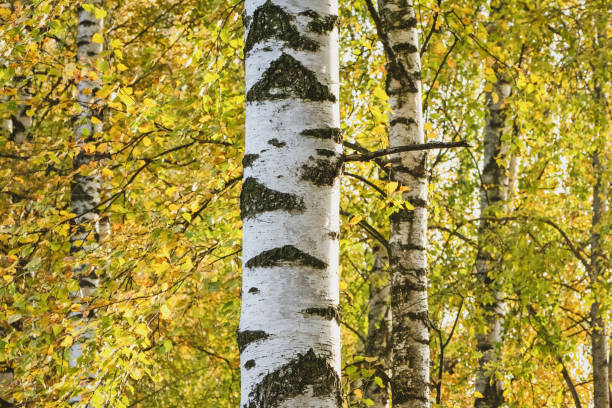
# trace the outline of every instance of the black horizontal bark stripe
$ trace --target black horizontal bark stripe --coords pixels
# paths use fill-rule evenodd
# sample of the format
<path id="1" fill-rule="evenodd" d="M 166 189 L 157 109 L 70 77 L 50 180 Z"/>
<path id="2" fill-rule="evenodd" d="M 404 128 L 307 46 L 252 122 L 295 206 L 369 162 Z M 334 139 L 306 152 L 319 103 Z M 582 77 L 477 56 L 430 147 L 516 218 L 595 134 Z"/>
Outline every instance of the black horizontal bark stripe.
<path id="1" fill-rule="evenodd" d="M 308 266 L 317 269 L 324 269 L 328 266 L 325 262 L 300 250 L 292 245 L 287 245 L 282 247 L 271 249 L 263 252 L 247 261 L 245 265 L 249 268 L 262 267 L 270 267 L 281 266 L 285 264 L 290 264 L 300 266 Z"/>
<path id="2" fill-rule="evenodd" d="M 301 313 L 305 314 L 316 315 L 324 318 L 328 320 L 335 320 L 339 325 L 341 322 L 341 313 L 338 305 L 332 305 L 327 307 L 318 307 L 308 308 L 301 311 Z"/>
<path id="3" fill-rule="evenodd" d="M 248 330 L 243 331 L 238 331 L 236 337 L 239 350 L 241 354 L 247 346 L 252 343 L 261 340 L 267 339 L 270 336 L 265 331 L 261 330 L 254 330 L 256 331 Z"/>
<path id="4" fill-rule="evenodd" d="M 265 376 L 254 388 L 249 394 L 248 401 L 242 408 L 277 407 L 283 402 L 304 394 L 311 388 L 314 397 L 334 397 L 338 408 L 342 406 L 341 384 L 339 375 L 326 358 L 321 356 L 317 356 L 312 348 L 304 354 L 298 354 L 297 357 Z"/>
<path id="5" fill-rule="evenodd" d="M 314 72 L 305 67 L 303 64 L 288 54 L 283 53 L 278 59 L 272 62 L 259 81 L 256 82 L 247 93 L 246 102 L 277 100 L 295 98 L 313 101 L 325 101 L 336 102 L 336 97 L 327 86 L 319 82 Z"/>
<path id="6" fill-rule="evenodd" d="M 303 211 L 305 206 L 302 198 L 296 195 L 273 190 L 258 182 L 255 178 L 249 177 L 244 181 L 240 198 L 240 205 L 242 218 L 244 219 L 252 217 L 260 213 L 271 211 L 277 211 L 281 210 L 290 212 L 295 211 Z"/>

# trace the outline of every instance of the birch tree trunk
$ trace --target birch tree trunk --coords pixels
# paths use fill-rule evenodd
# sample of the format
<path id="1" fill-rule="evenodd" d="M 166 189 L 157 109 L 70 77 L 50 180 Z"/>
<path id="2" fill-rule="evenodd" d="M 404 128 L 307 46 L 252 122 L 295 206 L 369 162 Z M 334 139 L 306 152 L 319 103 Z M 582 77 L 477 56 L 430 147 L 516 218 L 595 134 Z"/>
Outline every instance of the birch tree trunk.
<path id="1" fill-rule="evenodd" d="M 591 323 L 592 364 L 593 374 L 594 402 L 594 408 L 609 408 L 610 404 L 609 383 L 609 358 L 606 329 L 606 324 L 601 309 L 601 302 L 597 294 L 590 311 Z M 591 247 L 591 286 L 595 288 L 597 293 L 597 286 L 603 284 L 604 272 L 601 231 L 602 216 L 605 211 L 606 199 L 605 201 L 606 190 L 603 185 L 603 169 L 599 152 L 595 150 L 593 158 L 593 166 L 596 179 L 596 183 L 593 189 Z"/>
<path id="2" fill-rule="evenodd" d="M 475 398 L 475 407 L 480 408 L 500 407 L 503 403 L 503 382 L 496 377 L 495 372 L 500 360 L 500 351 L 503 339 L 504 307 L 499 281 L 494 277 L 495 271 L 493 267 L 494 259 L 492 255 L 484 246 L 491 232 L 492 224 L 487 218 L 495 214 L 507 200 L 508 188 L 508 171 L 502 163 L 506 155 L 506 149 L 502 142 L 502 136 L 506 129 L 505 121 L 506 117 L 505 103 L 511 92 L 510 84 L 496 68 L 497 81 L 493 86 L 493 90 L 486 95 L 488 113 L 484 133 L 484 149 L 480 211 L 483 218 L 479 227 L 480 247 L 476 262 L 477 278 L 482 287 L 478 301 L 485 318 L 485 333 L 477 337 L 477 349 L 481 354 L 476 379 L 476 390 L 480 395 Z"/>
<path id="3" fill-rule="evenodd" d="M 338 103 L 339 79 L 336 1 L 247 0 L 245 4 L 246 136 L 241 211 L 243 222 L 243 280 L 241 320 L 237 338 L 241 362 L 241 408 L 288 407 L 336 408 L 342 406 L 340 375 L 340 322 L 338 276 L 339 246 L 339 179 L 342 169 L 342 151 Z"/>
<path id="4" fill-rule="evenodd" d="M 103 45 L 94 38 L 96 34 L 101 35 L 103 27 L 103 20 L 95 18 L 94 14 L 81 9 L 78 15 L 77 48 L 77 59 L 84 77 L 77 84 L 77 99 L 81 109 L 75 132 L 75 143 L 82 148 L 74 159 L 74 169 L 78 170 L 73 179 L 71 187 L 71 210 L 76 216 L 73 222 L 73 232 L 71 238 L 71 253 L 91 250 L 93 242 L 97 241 L 97 231 L 99 216 L 96 207 L 100 200 L 100 181 L 96 171 L 85 168 L 98 159 L 96 155 L 86 148 L 85 144 L 94 142 L 96 137 L 102 130 L 102 112 L 95 95 L 100 86 L 95 69 L 97 59 L 102 51 Z M 95 292 L 99 285 L 99 278 L 89 264 L 76 264 L 73 269 L 73 274 L 79 278 L 79 291 L 75 295 L 74 303 L 82 303 L 82 310 L 71 314 L 71 318 L 76 322 L 77 336 L 81 335 L 81 339 L 76 339 L 70 349 L 70 367 L 76 367 L 83 352 L 83 338 L 91 337 L 93 333 L 86 329 L 87 319 L 83 311 L 87 299 Z M 69 402 L 73 404 L 81 400 L 78 395 Z M 101 1 L 91 2 L 99 6 Z M 87 374 L 92 377 L 92 373 Z"/>
<path id="5" fill-rule="evenodd" d="M 391 170 L 393 179 L 410 190 L 403 193 L 403 198 L 414 208 L 405 208 L 390 216 L 390 267 L 392 275 L 391 298 L 392 314 L 392 398 L 394 407 L 426 408 L 430 406 L 430 384 L 426 246 L 427 206 L 426 151 L 401 153 L 393 159 Z M 379 6 L 383 27 L 396 58 L 395 62 L 388 56 L 386 89 L 391 109 L 389 128 L 389 147 L 424 143 L 421 92 L 421 69 L 416 16 L 412 1 L 404 0 L 380 0 Z"/>
<path id="6" fill-rule="evenodd" d="M 376 247 L 374 266 L 370 276 L 370 282 L 368 306 L 368 332 L 365 347 L 365 355 L 377 358 L 375 370 L 375 374 L 364 383 L 364 396 L 374 402 L 373 408 L 389 408 L 389 384 L 387 380 L 390 376 L 391 354 L 391 329 L 392 321 L 391 317 L 390 296 L 391 285 L 385 269 L 388 263 L 388 259 L 385 248 Z M 382 379 L 384 387 L 379 386 L 374 380 L 375 375 Z"/>

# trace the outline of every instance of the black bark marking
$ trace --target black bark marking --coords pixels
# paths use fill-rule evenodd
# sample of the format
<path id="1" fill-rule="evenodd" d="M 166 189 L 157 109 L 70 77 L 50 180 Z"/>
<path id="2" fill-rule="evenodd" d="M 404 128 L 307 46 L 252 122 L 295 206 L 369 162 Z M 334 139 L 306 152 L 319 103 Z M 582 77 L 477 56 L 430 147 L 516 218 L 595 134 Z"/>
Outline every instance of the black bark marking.
<path id="1" fill-rule="evenodd" d="M 416 124 L 416 122 L 414 118 L 397 117 L 390 121 L 390 125 L 391 127 L 396 125 L 398 124 L 402 124 L 407 125 Z"/>
<path id="2" fill-rule="evenodd" d="M 338 232 L 333 232 L 333 231 L 328 233 L 329 237 L 333 240 L 338 240 L 340 236 L 340 233 Z"/>
<path id="3" fill-rule="evenodd" d="M 270 66 L 264 73 L 261 79 L 253 85 L 247 93 L 246 102 L 274 100 L 293 98 L 315 101 L 327 101 L 336 102 L 336 97 L 331 92 L 327 86 L 322 84 L 318 81 L 314 72 L 306 68 L 298 61 L 290 55 L 283 53 L 278 59 L 272 62 Z"/>
<path id="4" fill-rule="evenodd" d="M 244 368 L 248 370 L 256 366 L 255 360 L 251 359 L 252 360 L 249 360 L 245 363 Z"/>
<path id="5" fill-rule="evenodd" d="M 302 173 L 301 178 L 319 186 L 329 185 L 333 185 L 335 181 L 340 175 L 342 173 L 343 165 L 343 160 L 334 160 L 316 159 L 313 165 L 304 164 L 302 167 Z"/>
<path id="6" fill-rule="evenodd" d="M 245 54 L 249 52 L 256 44 L 273 38 L 282 41 L 286 42 L 289 47 L 298 50 L 316 51 L 320 48 L 318 43 L 301 35 L 296 27 L 293 23 L 295 17 L 286 12 L 280 7 L 268 1 L 255 10 L 245 43 Z"/>
<path id="7" fill-rule="evenodd" d="M 399 54 L 404 52 L 409 53 L 414 53 L 418 51 L 417 47 L 415 45 L 408 43 L 401 43 L 397 44 L 392 47 L 395 52 Z"/>
<path id="8" fill-rule="evenodd" d="M 250 330 L 243 331 L 238 331 L 236 337 L 239 350 L 240 354 L 245 350 L 248 345 L 254 342 L 267 339 L 270 336 L 265 331 L 261 330 L 252 331 Z"/>
<path id="9" fill-rule="evenodd" d="M 249 394 L 248 403 L 243 405 L 243 408 L 253 408 L 276 407 L 283 402 L 306 393 L 308 388 L 312 388 L 313 396 L 318 397 L 334 396 L 338 408 L 342 406 L 341 384 L 339 375 L 326 358 L 317 356 L 312 348 L 304 354 L 298 354 L 296 358 L 265 376 Z"/>
<path id="10" fill-rule="evenodd" d="M 322 156 L 328 157 L 332 157 L 336 155 L 336 154 L 334 151 L 326 149 L 316 149 L 317 153 L 318 154 Z"/>
<path id="11" fill-rule="evenodd" d="M 322 16 L 316 12 L 312 10 L 308 10 L 299 14 L 312 18 L 312 21 L 308 22 L 307 28 L 309 31 L 314 32 L 318 34 L 322 34 L 326 32 L 332 31 L 337 25 L 339 20 L 338 16 L 332 15 Z"/>
<path id="12" fill-rule="evenodd" d="M 302 310 L 301 313 L 305 314 L 316 315 L 322 317 L 327 320 L 335 320 L 340 326 L 341 320 L 341 313 L 338 305 L 334 305 L 326 307 L 318 308 L 310 308 Z"/>
<path id="13" fill-rule="evenodd" d="M 268 140 L 268 142 L 267 143 L 278 148 L 282 148 L 282 147 L 286 146 L 286 142 L 282 142 L 275 138 Z"/>
<path id="14" fill-rule="evenodd" d="M 285 193 L 270 189 L 257 181 L 256 179 L 249 177 L 244 181 L 240 199 L 240 203 L 242 219 L 249 218 L 261 213 L 271 211 L 277 211 L 281 210 L 290 212 L 295 211 L 302 212 L 305 208 L 302 198 L 290 193 Z"/>
<path id="15" fill-rule="evenodd" d="M 253 294 L 259 294 L 260 292 L 260 290 L 259 289 L 255 287 L 251 287 L 248 291 L 248 293 Z"/>
<path id="16" fill-rule="evenodd" d="M 414 17 L 409 17 L 403 9 L 400 11 L 395 11 L 385 8 L 382 13 L 385 24 L 388 31 L 393 30 L 404 30 L 416 27 L 417 25 L 417 19 Z"/>
<path id="17" fill-rule="evenodd" d="M 331 128 L 327 128 L 306 129 L 300 133 L 303 136 L 316 138 L 321 139 L 330 139 L 337 143 L 342 143 L 342 130 L 338 128 Z"/>
<path id="18" fill-rule="evenodd" d="M 265 251 L 247 261 L 245 265 L 249 268 L 260 267 L 269 267 L 282 266 L 286 264 L 290 264 L 300 266 L 308 266 L 317 269 L 324 269 L 328 266 L 325 262 L 300 250 L 292 245 L 287 245 L 285 246 Z"/>
<path id="19" fill-rule="evenodd" d="M 243 168 L 249 167 L 261 156 L 258 154 L 245 154 L 242 161 Z"/>

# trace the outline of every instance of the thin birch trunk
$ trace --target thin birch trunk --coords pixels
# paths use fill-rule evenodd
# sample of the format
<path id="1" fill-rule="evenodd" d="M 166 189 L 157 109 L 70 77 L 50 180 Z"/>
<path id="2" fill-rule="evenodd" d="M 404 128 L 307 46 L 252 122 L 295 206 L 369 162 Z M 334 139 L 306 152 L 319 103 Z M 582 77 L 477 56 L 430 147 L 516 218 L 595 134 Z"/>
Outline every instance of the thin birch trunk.
<path id="1" fill-rule="evenodd" d="M 403 192 L 403 197 L 413 208 L 404 208 L 390 216 L 390 267 L 392 275 L 391 299 L 392 311 L 392 399 L 394 407 L 428 408 L 430 404 L 430 362 L 428 319 L 426 239 L 427 219 L 427 190 L 426 161 L 427 155 L 425 151 L 400 153 L 393 161 L 391 171 L 393 179 L 410 190 Z M 402 0 L 380 0 L 379 6 L 383 27 L 396 58 L 387 64 L 387 83 L 386 88 L 392 113 L 389 119 L 389 146 L 393 147 L 424 143 L 421 91 L 421 69 L 416 16 L 412 1 Z"/>
<path id="2" fill-rule="evenodd" d="M 342 151 L 338 103 L 339 79 L 337 28 L 337 1 L 246 0 L 245 4 L 246 136 L 241 211 L 243 222 L 243 280 L 241 320 L 237 338 L 241 362 L 241 408 L 286 407 L 338 408 L 342 406 L 340 374 L 340 322 L 338 276 L 339 248 L 339 179 L 342 169 Z"/>
<path id="3" fill-rule="evenodd" d="M 591 325 L 592 362 L 594 399 L 594 408 L 609 408 L 610 404 L 609 383 L 609 358 L 605 320 L 601 310 L 601 302 L 597 294 L 590 310 Z M 599 152 L 595 151 L 593 157 L 593 168 L 595 175 L 596 183 L 593 189 L 591 247 L 591 286 L 594 287 L 602 284 L 604 275 L 601 229 L 602 216 L 606 209 L 605 190 L 602 179 L 604 170 L 602 166 Z"/>
<path id="4" fill-rule="evenodd" d="M 75 140 L 78 147 L 95 141 L 96 135 L 102 131 L 102 113 L 95 95 L 100 86 L 95 71 L 96 61 L 102 51 L 103 44 L 94 40 L 94 36 L 102 33 L 103 20 L 95 18 L 94 14 L 81 9 L 78 15 L 77 48 L 77 59 L 84 75 L 77 85 L 77 99 L 81 109 L 75 132 Z M 71 187 L 71 210 L 76 216 L 73 222 L 73 232 L 71 238 L 71 252 L 89 251 L 96 240 L 99 217 L 96 207 L 100 200 L 100 181 L 96 171 L 85 168 L 98 159 L 95 153 L 90 153 L 86 148 L 82 148 L 74 159 L 74 169 L 78 170 L 73 179 Z M 74 303 L 81 303 L 84 310 L 87 299 L 99 288 L 99 278 L 89 264 L 76 264 L 72 270 L 79 280 L 79 291 L 75 295 Z M 83 340 L 94 335 L 87 328 L 87 317 L 82 310 L 71 313 L 71 318 L 76 322 L 77 330 L 76 339 L 70 349 L 70 367 L 78 366 L 78 359 L 83 355 Z M 80 396 L 76 396 L 69 403 L 78 403 Z M 88 377 L 94 377 L 92 373 L 88 372 Z M 99 5 L 101 1 L 95 1 L 94 4 Z"/>
<path id="5" fill-rule="evenodd" d="M 370 275 L 370 282 L 368 306 L 368 332 L 365 347 L 365 354 L 370 357 L 376 357 L 375 373 L 364 385 L 364 397 L 371 399 L 374 403 L 373 408 L 389 408 L 389 384 L 387 379 L 390 378 L 391 354 L 391 331 L 390 282 L 386 268 L 388 260 L 385 247 L 377 247 L 374 254 L 375 258 L 373 270 Z M 375 376 L 382 379 L 383 388 L 374 380 Z"/>
<path id="6" fill-rule="evenodd" d="M 480 249 L 476 261 L 477 278 L 482 287 L 478 301 L 484 314 L 486 324 L 484 334 L 478 336 L 477 349 L 482 355 L 479 361 L 479 366 L 476 377 L 476 390 L 479 394 L 475 400 L 475 408 L 491 408 L 500 406 L 504 403 L 503 390 L 503 383 L 496 374 L 499 363 L 502 343 L 505 308 L 502 299 L 499 280 L 495 278 L 494 257 L 484 246 L 491 233 L 492 225 L 485 217 L 493 215 L 506 203 L 508 194 L 508 171 L 502 163 L 506 158 L 506 148 L 502 142 L 502 137 L 506 129 L 506 112 L 505 103 L 511 92 L 511 85 L 496 68 L 497 81 L 493 86 L 492 92 L 487 92 L 487 115 L 484 136 L 484 151 L 480 210 L 483 218 L 479 228 Z"/>

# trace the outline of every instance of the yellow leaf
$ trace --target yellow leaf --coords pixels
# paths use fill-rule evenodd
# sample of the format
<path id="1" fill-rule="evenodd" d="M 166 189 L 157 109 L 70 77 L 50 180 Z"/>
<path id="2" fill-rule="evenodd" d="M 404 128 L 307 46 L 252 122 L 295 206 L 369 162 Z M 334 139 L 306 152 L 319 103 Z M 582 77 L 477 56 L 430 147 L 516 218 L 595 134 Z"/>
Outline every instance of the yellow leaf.
<path id="1" fill-rule="evenodd" d="M 398 186 L 399 183 L 394 181 L 395 182 L 389 182 L 385 187 L 387 194 L 391 194 L 397 190 Z"/>
<path id="2" fill-rule="evenodd" d="M 141 323 L 137 325 L 134 330 L 134 333 L 142 337 L 144 337 L 148 335 L 149 331 L 146 325 L 142 323 Z"/>
<path id="3" fill-rule="evenodd" d="M 65 337 L 61 343 L 61 347 L 70 347 L 73 343 L 73 337 L 69 335 Z"/>
<path id="4" fill-rule="evenodd" d="M 378 87 L 374 89 L 374 95 L 382 100 L 388 100 L 389 98 L 385 91 L 382 88 Z"/>
<path id="5" fill-rule="evenodd" d="M 30 117 L 34 116 L 35 112 L 33 109 L 30 109 L 26 111 L 26 115 Z"/>
<path id="6" fill-rule="evenodd" d="M 94 11 L 94 15 L 96 19 L 103 19 L 107 14 L 105 10 L 100 8 L 98 8 L 96 7 Z"/>
<path id="7" fill-rule="evenodd" d="M 121 72 L 122 72 L 128 69 L 129 68 L 125 65 L 121 63 L 118 63 L 117 66 L 118 71 Z"/>
<path id="8" fill-rule="evenodd" d="M 92 42 L 96 43 L 103 44 L 104 42 L 103 36 L 99 33 L 95 33 L 92 38 Z"/>
<path id="9" fill-rule="evenodd" d="M 144 146 L 147 147 L 151 145 L 151 141 L 150 138 L 146 137 L 145 136 L 142 140 Z"/>
<path id="10" fill-rule="evenodd" d="M 160 314 L 163 320 L 169 320 L 171 317 L 171 311 L 168 307 L 168 306 L 164 304 L 160 308 Z"/>
<path id="11" fill-rule="evenodd" d="M 156 104 L 156 103 L 153 99 L 149 98 L 145 98 L 143 102 L 143 105 L 144 103 L 145 107 L 150 108 L 154 107 Z"/>
<path id="12" fill-rule="evenodd" d="M 362 391 L 360 389 L 356 389 L 353 391 L 355 395 L 358 399 L 361 399 L 363 396 Z"/>
<path id="13" fill-rule="evenodd" d="M 111 179 L 113 177 L 113 173 L 110 169 L 106 168 L 105 168 L 101 170 L 101 174 L 103 178 L 107 179 Z"/>
<path id="14" fill-rule="evenodd" d="M 143 370 L 140 368 L 135 368 L 131 370 L 130 371 L 130 376 L 135 380 L 140 380 L 143 376 Z"/>
<path id="15" fill-rule="evenodd" d="M 348 223 L 350 225 L 355 225 L 360 222 L 363 218 L 363 217 L 358 215 L 351 218 Z"/>
<path id="16" fill-rule="evenodd" d="M 425 131 L 431 131 L 433 126 L 431 122 L 428 122 L 424 124 L 424 127 Z"/>
<path id="17" fill-rule="evenodd" d="M 91 122 L 96 125 L 102 124 L 102 123 L 97 117 L 93 116 L 91 118 Z"/>
<path id="18" fill-rule="evenodd" d="M 477 391 L 474 394 L 475 397 L 478 398 L 484 398 L 484 395 Z"/>

